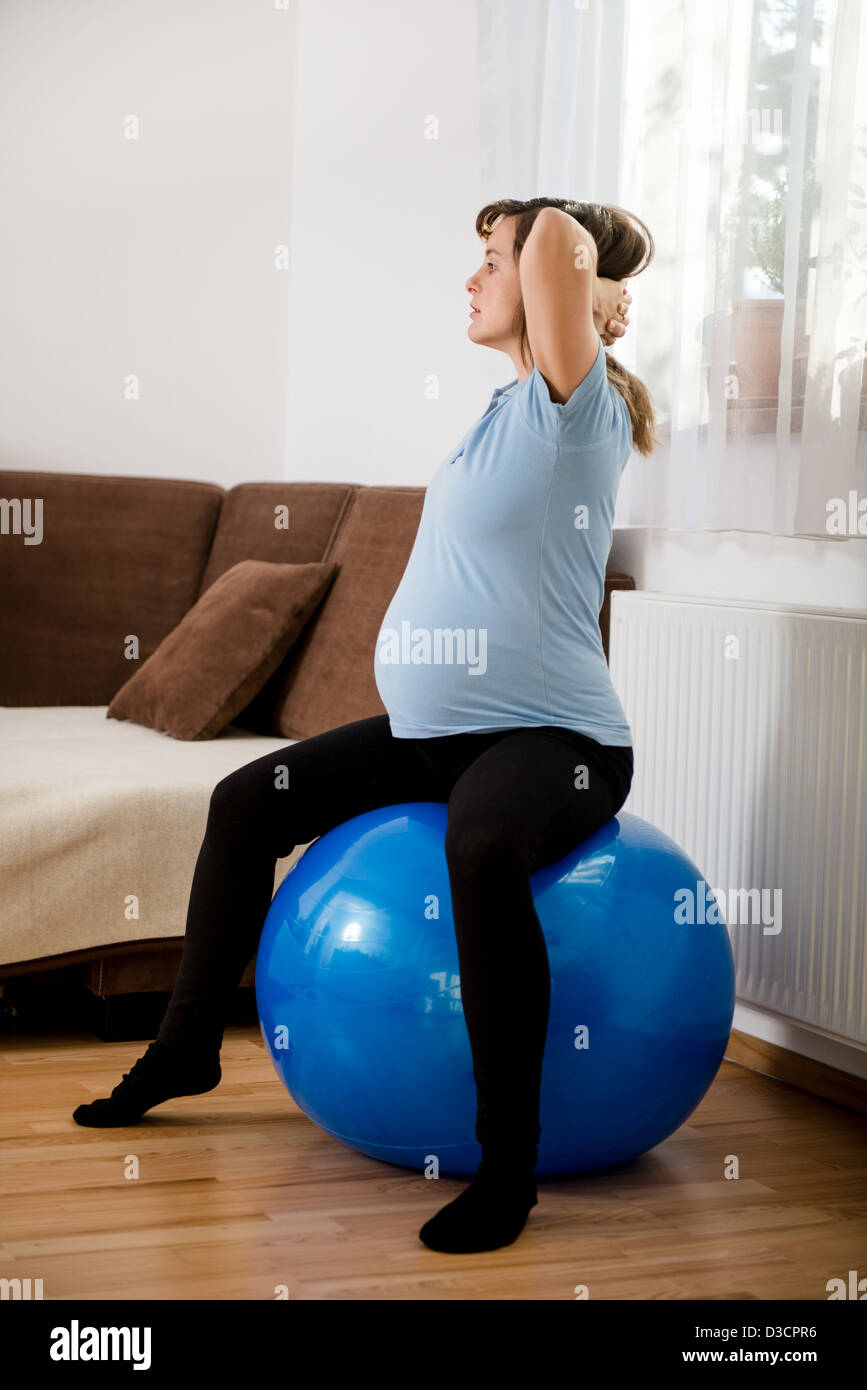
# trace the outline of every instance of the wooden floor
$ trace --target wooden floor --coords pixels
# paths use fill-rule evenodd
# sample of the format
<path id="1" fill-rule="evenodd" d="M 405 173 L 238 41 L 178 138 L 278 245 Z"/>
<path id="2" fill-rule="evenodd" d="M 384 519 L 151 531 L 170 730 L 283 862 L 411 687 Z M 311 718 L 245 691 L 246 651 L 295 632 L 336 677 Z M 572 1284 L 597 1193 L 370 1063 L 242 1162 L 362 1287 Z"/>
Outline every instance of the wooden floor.
<path id="1" fill-rule="evenodd" d="M 221 1085 L 209 1095 L 169 1101 L 129 1129 L 82 1129 L 70 1117 L 76 1105 L 109 1093 L 146 1044 L 101 1042 L 88 1035 L 0 1038 L 0 1277 L 42 1278 L 45 1299 L 273 1299 L 282 1284 L 292 1300 L 574 1299 L 581 1284 L 595 1300 L 768 1299 L 826 1300 L 829 1278 L 867 1275 L 867 1118 L 726 1061 L 709 1092 L 687 1124 L 650 1154 L 595 1177 L 538 1180 L 539 1202 L 514 1245 L 486 1254 L 450 1256 L 428 1250 L 417 1238 L 420 1224 L 468 1184 L 461 1178 L 430 1179 L 362 1156 L 329 1138 L 298 1110 L 284 1090 L 254 1026 L 226 1031 Z M 740 1178 L 727 1181 L 723 1173 L 730 1154 L 739 1160 Z"/>

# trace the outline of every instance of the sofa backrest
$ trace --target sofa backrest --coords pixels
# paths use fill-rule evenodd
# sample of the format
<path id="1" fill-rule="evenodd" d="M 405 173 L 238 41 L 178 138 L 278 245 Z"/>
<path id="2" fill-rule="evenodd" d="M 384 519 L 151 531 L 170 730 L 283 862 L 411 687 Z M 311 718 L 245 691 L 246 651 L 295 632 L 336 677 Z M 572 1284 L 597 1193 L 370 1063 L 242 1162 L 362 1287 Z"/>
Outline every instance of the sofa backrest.
<path id="1" fill-rule="evenodd" d="M 105 705 L 141 662 L 150 655 L 196 601 L 224 495 L 220 486 L 190 481 L 10 470 L 0 471 L 0 705 Z M 123 655 L 131 635 L 138 639 L 139 660 L 133 663 Z M 22 529 L 41 517 L 41 539 L 34 525 L 32 545 Z"/>

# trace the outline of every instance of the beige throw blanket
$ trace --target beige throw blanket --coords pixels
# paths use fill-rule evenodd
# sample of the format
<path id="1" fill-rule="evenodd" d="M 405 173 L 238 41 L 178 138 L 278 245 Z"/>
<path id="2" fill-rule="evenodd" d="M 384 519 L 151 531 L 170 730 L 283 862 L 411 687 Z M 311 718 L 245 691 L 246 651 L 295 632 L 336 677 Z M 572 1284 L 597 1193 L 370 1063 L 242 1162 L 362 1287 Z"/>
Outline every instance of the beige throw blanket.
<path id="1" fill-rule="evenodd" d="M 269 738 L 231 727 L 209 742 L 184 742 L 133 723 L 106 719 L 106 706 L 0 708 L 0 964 L 15 963 L 113 943 L 183 936 L 194 867 L 206 825 L 210 795 L 216 783 L 228 773 L 266 753 L 286 748 L 293 740 Z M 274 890 L 307 847 L 299 845 L 291 856 L 277 861 Z"/>

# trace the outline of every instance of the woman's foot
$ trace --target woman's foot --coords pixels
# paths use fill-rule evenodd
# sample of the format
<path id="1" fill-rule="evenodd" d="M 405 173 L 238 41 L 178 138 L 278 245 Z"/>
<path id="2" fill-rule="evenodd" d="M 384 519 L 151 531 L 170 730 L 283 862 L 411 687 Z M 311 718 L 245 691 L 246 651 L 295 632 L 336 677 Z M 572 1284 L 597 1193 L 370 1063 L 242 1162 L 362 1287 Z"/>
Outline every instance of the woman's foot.
<path id="1" fill-rule="evenodd" d="M 207 1093 L 214 1089 L 222 1079 L 218 1052 L 200 1052 L 180 1046 L 169 1046 L 156 1039 L 112 1092 L 110 1097 L 78 1106 L 71 1117 L 80 1125 L 91 1127 L 115 1127 L 135 1124 L 146 1111 L 170 1098 Z"/>
<path id="2" fill-rule="evenodd" d="M 469 1187 L 444 1207 L 420 1229 L 419 1238 L 430 1248 L 447 1253 L 472 1253 L 495 1249 L 512 1243 L 523 1229 L 530 1211 L 538 1201 L 535 1179 L 532 1171 L 507 1174 L 487 1167 L 483 1159 Z"/>

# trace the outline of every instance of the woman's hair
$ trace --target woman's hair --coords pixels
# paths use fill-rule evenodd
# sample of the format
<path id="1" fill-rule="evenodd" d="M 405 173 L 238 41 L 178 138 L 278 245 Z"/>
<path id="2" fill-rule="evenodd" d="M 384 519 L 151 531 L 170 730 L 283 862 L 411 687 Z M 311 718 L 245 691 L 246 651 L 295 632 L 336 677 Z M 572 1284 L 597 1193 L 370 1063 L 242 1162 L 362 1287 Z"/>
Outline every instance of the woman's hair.
<path id="1" fill-rule="evenodd" d="M 490 234 L 495 220 L 500 214 L 517 217 L 514 235 L 514 255 L 516 264 L 539 211 L 544 207 L 556 207 L 574 217 L 593 236 L 598 252 L 596 274 L 601 277 L 618 280 L 634 276 L 647 267 L 653 258 L 655 248 L 652 235 L 642 220 L 619 206 L 579 202 L 568 199 L 538 197 L 527 200 L 503 199 L 488 204 L 477 214 L 476 233 L 485 241 Z M 662 443 L 653 433 L 654 413 L 649 393 L 641 380 L 606 352 L 606 369 L 609 382 L 619 390 L 626 402 L 631 418 L 634 448 L 642 455 L 648 455 Z M 512 330 L 520 341 L 522 360 L 531 360 L 523 302 L 519 302 Z"/>

